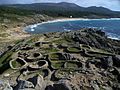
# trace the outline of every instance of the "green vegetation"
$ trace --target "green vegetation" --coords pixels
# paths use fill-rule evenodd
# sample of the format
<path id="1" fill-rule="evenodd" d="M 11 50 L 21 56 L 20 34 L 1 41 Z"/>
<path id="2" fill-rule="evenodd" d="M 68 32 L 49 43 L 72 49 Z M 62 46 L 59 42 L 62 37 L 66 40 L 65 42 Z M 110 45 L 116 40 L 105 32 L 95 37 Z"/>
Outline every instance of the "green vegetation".
<path id="1" fill-rule="evenodd" d="M 59 44 L 63 43 L 67 43 L 67 41 L 66 40 L 62 38 L 63 39 L 60 39 L 52 41 L 53 42 Z"/>
<path id="2" fill-rule="evenodd" d="M 60 51 L 56 48 L 45 48 L 44 50 L 48 53 L 56 52 Z"/>
<path id="3" fill-rule="evenodd" d="M 13 63 L 11 63 L 13 67 L 14 68 L 18 68 L 22 66 L 21 63 L 20 63 L 15 60 L 13 61 L 11 62 Z"/>
<path id="4" fill-rule="evenodd" d="M 82 44 L 81 47 L 88 50 L 92 48 L 88 45 L 86 45 Z"/>
<path id="5" fill-rule="evenodd" d="M 12 8 L 12 7 L 7 7 L 7 6 L 0 6 L 0 16 L 3 16 L 4 17 L 4 15 L 9 14 L 9 15 L 20 15 L 20 16 L 28 16 L 28 15 L 33 15 L 33 14 L 36 14 L 32 11 L 31 10 L 19 9 L 19 8 Z M 12 16 L 9 16 L 9 18 Z M 6 16 L 5 17 L 6 17 Z"/>
<path id="6" fill-rule="evenodd" d="M 24 40 L 17 40 L 13 42 L 16 44 L 18 44 Z"/>
<path id="7" fill-rule="evenodd" d="M 35 35 L 32 36 L 28 38 L 30 39 L 26 41 L 28 42 L 25 43 L 29 44 L 33 44 L 33 43 L 38 41 L 39 40 L 39 36 Z"/>
<path id="8" fill-rule="evenodd" d="M 81 17 L 88 18 L 94 18 L 109 17 L 120 17 L 120 13 L 118 12 L 112 11 L 106 8 L 102 7 L 89 7 L 87 8 L 81 7 L 73 3 L 68 3 L 65 2 L 61 3 L 48 3 L 42 4 L 44 3 L 31 4 L 27 5 L 29 4 L 17 5 L 10 5 L 10 7 L 20 8 L 24 9 L 31 10 L 35 11 L 36 13 L 45 14 L 49 16 L 56 17 L 68 17 L 73 16 L 75 18 Z"/>
<path id="9" fill-rule="evenodd" d="M 14 23 L 15 22 L 18 21 L 16 22 L 21 22 L 24 20 L 22 19 L 21 18 L 21 17 L 28 16 L 30 17 L 31 15 L 35 15 L 35 13 L 33 11 L 20 9 L 12 8 L 13 7 L 0 6 L 0 22 L 10 23 L 10 22 Z M 15 21 L 13 22 L 11 21 Z"/>
<path id="10" fill-rule="evenodd" d="M 111 17 L 111 15 L 110 14 L 98 13 L 86 11 L 82 11 L 72 10 L 74 11 L 70 10 L 64 10 L 66 9 L 61 10 L 59 9 L 55 10 L 51 9 L 53 10 L 50 9 L 46 9 L 48 10 L 44 10 L 40 11 L 42 10 L 36 11 L 42 14 L 45 14 L 49 16 L 56 17 L 68 17 L 73 16 L 75 18 L 84 17 L 88 17 L 93 15 L 96 16 L 94 15 L 101 17 L 106 17 L 104 16 L 108 17 L 107 16 Z"/>
<path id="11" fill-rule="evenodd" d="M 9 63 L 10 59 L 11 61 L 11 55 L 14 53 L 11 51 L 9 51 L 7 52 L 0 57 L 0 73 L 2 73 L 8 69 L 10 68 Z"/>
<path id="12" fill-rule="evenodd" d="M 59 55 L 56 53 L 52 53 L 54 54 L 50 54 L 50 58 L 53 60 L 58 60 L 59 59 Z"/>
<path id="13" fill-rule="evenodd" d="M 0 64 L 0 74 L 1 74 L 10 68 L 9 62 L 7 62 L 3 64 Z"/>
<path id="14" fill-rule="evenodd" d="M 65 67 L 70 68 L 78 68 L 77 64 L 75 63 L 77 62 L 67 62 L 67 66 Z"/>
<path id="15" fill-rule="evenodd" d="M 65 62 L 59 61 L 51 61 L 51 65 L 54 67 L 52 68 L 59 69 L 63 67 Z"/>
<path id="16" fill-rule="evenodd" d="M 93 47 L 92 50 L 94 52 L 98 52 L 102 54 L 103 53 L 104 54 L 108 54 L 112 55 L 114 54 L 105 50 L 99 49 Z"/>
<path id="17" fill-rule="evenodd" d="M 12 51 L 9 51 L 7 52 L 0 57 L 0 65 L 5 63 L 6 61 L 7 63 L 10 59 L 10 58 L 13 53 Z"/>
<path id="18" fill-rule="evenodd" d="M 75 53 L 79 53 L 80 51 L 81 50 L 75 47 L 70 47 L 66 49 L 69 51 L 67 52 Z"/>

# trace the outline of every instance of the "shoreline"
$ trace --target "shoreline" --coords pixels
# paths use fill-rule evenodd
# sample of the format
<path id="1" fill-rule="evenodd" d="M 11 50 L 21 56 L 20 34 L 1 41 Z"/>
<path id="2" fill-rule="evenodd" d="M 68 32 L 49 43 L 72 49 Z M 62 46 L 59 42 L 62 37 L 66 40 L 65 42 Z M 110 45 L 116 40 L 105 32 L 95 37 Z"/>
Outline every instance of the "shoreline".
<path id="1" fill-rule="evenodd" d="M 43 22 L 37 22 L 39 23 L 35 22 L 30 22 L 31 24 L 24 23 L 20 23 L 21 24 L 23 25 L 19 26 L 8 28 L 6 31 L 8 32 L 2 32 L 5 33 L 10 34 L 8 36 L 3 38 L 4 37 L 0 37 L 2 43 L 3 42 L 7 42 L 17 40 L 23 39 L 28 37 L 32 35 L 33 34 L 31 34 L 25 30 L 29 29 L 28 28 L 32 30 L 33 31 L 35 30 L 33 29 L 39 25 L 50 23 L 61 22 L 69 21 L 84 20 L 88 21 L 89 20 L 99 20 L 101 19 L 95 19 L 81 18 L 51 18 L 53 19 L 49 19 Z M 120 20 L 120 18 L 102 18 L 101 20 Z M 113 38 L 109 37 L 112 39 L 119 40 L 114 37 Z M 19 24 L 18 22 L 18 26 Z"/>
<path id="2" fill-rule="evenodd" d="M 100 19 L 95 19 L 81 18 L 60 18 L 56 19 L 50 20 L 44 22 L 32 24 L 24 27 L 24 32 L 29 33 L 25 31 L 25 29 L 30 28 L 32 29 L 38 26 L 39 25 L 50 23 L 62 22 L 69 21 L 83 20 L 87 20 L 85 21 L 92 20 L 100 20 Z M 120 18 L 108 18 L 110 19 L 106 18 L 101 18 L 102 21 L 103 20 L 120 20 Z"/>
<path id="3" fill-rule="evenodd" d="M 107 18 L 95 19 L 81 18 L 56 18 L 58 19 L 49 20 L 44 22 L 32 24 L 25 27 L 35 26 L 36 24 L 36 26 L 39 25 L 49 23 L 62 22 L 66 21 L 70 21 L 83 20 L 87 20 L 85 21 L 90 20 L 120 20 L 120 18 Z"/>
<path id="4" fill-rule="evenodd" d="M 28 28 L 31 29 L 31 31 L 33 31 L 34 32 L 34 28 L 40 25 L 42 25 L 42 24 L 47 24 L 47 23 L 65 22 L 65 21 L 76 21 L 76 20 L 85 20 L 88 21 L 88 20 L 120 20 L 120 18 L 102 18 L 102 19 L 87 19 L 87 18 L 57 18 L 57 19 L 49 20 L 44 22 L 41 22 L 41 23 L 36 23 L 36 24 L 29 25 L 23 28 L 23 31 L 29 34 L 28 32 L 26 31 Z M 119 38 L 113 36 L 107 36 L 109 39 L 120 40 Z M 105 32 L 105 33 L 107 33 Z M 31 34 L 30 34 L 31 35 Z M 107 35 L 107 34 L 106 34 Z"/>

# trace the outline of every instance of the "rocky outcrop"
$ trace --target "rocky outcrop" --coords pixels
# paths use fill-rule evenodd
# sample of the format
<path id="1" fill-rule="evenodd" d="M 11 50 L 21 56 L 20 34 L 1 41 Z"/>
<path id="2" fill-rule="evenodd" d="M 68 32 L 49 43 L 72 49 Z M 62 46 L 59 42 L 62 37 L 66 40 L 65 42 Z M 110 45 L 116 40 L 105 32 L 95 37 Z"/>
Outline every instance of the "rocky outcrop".
<path id="1" fill-rule="evenodd" d="M 71 83 L 69 81 L 65 80 L 60 80 L 59 82 L 53 85 L 54 89 L 55 90 L 73 90 L 72 87 Z"/>
<path id="2" fill-rule="evenodd" d="M 42 76 L 40 75 L 36 75 L 38 76 L 35 76 L 31 78 L 28 79 L 28 81 L 32 82 L 34 86 L 34 89 L 37 90 L 45 90 L 46 84 Z"/>
<path id="3" fill-rule="evenodd" d="M 25 90 L 30 89 L 28 90 L 34 90 L 33 87 L 34 89 L 34 85 L 31 83 L 32 82 L 22 80 L 18 81 L 18 83 L 14 88 L 14 90 Z"/>
<path id="4" fill-rule="evenodd" d="M 40 75 L 36 75 L 38 76 L 35 76 L 31 78 L 30 77 L 27 81 L 25 80 L 19 80 L 18 83 L 14 88 L 14 90 L 45 90 L 46 84 L 42 76 Z"/>
<path id="5" fill-rule="evenodd" d="M 120 41 L 113 40 L 109 39 L 106 37 L 104 32 L 93 29 L 89 28 L 91 29 L 83 29 L 76 31 L 64 32 L 50 33 L 42 35 L 36 35 L 30 38 L 23 41 L 18 45 L 11 47 L 14 49 L 12 50 L 8 50 L 5 54 L 4 52 L 4 57 L 0 58 L 2 65 L 0 65 L 0 72 L 1 74 L 0 79 L 5 81 L 7 80 L 11 83 L 7 84 L 7 86 L 10 90 L 14 89 L 15 90 L 119 90 L 120 88 L 120 51 L 119 53 L 120 47 Z M 0 87 L 2 88 L 6 88 L 5 84 L 2 82 Z M 43 36 L 45 41 L 39 41 Z M 9 54 L 8 52 L 10 52 L 10 56 Z M 10 67 L 6 66 L 10 65 Z"/>
<path id="6" fill-rule="evenodd" d="M 120 55 L 117 55 L 113 56 L 113 65 L 117 67 L 120 67 Z"/>
<path id="7" fill-rule="evenodd" d="M 0 79 L 0 90 L 13 90 L 13 89 L 10 85 L 8 81 L 1 81 Z"/>

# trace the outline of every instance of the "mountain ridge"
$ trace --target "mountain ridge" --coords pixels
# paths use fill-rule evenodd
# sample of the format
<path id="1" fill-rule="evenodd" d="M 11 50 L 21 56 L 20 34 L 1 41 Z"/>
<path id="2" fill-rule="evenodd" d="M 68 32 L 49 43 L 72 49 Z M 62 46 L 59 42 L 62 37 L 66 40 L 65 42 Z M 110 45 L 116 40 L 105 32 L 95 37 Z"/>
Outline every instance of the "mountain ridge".
<path id="1" fill-rule="evenodd" d="M 73 3 L 61 2 L 59 3 L 41 3 L 25 4 L 18 4 L 6 5 L 2 5 L 4 6 L 18 8 L 24 9 L 33 10 L 40 13 L 45 14 L 52 16 L 58 16 L 56 17 L 61 16 L 66 17 L 70 16 L 77 17 L 81 17 L 85 16 L 83 17 L 88 16 L 86 17 L 94 15 L 102 17 L 114 17 L 112 18 L 116 17 L 120 17 L 120 12 L 118 11 L 113 11 L 107 8 L 103 7 L 98 7 L 94 6 L 88 7 L 82 7 L 78 5 Z"/>

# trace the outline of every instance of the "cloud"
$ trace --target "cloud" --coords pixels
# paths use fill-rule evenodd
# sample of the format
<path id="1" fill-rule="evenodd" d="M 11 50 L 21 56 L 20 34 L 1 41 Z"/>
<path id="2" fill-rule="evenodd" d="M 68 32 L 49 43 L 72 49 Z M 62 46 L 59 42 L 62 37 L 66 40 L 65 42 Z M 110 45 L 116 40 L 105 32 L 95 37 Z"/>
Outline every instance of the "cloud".
<path id="1" fill-rule="evenodd" d="M 109 8 L 113 10 L 119 10 L 120 12 L 120 0 L 67 0 L 67 2 L 75 3 L 79 5 L 84 7 L 95 6 L 103 6 L 107 8 Z M 28 3 L 33 3 L 48 2 L 56 2 L 54 3 L 61 2 L 66 2 L 66 0 L 0 0 L 0 4 L 12 4 L 16 3 L 14 4 L 19 3 L 23 4 Z"/>
<path id="2" fill-rule="evenodd" d="M 0 4 L 14 4 L 19 3 L 23 4 L 28 3 L 33 3 L 37 1 L 35 0 L 0 0 Z"/>
<path id="3" fill-rule="evenodd" d="M 120 12 L 120 0 L 80 0 L 83 2 L 78 2 L 79 5 L 88 7 L 89 6 L 103 6 L 109 8 L 113 10 L 119 10 Z M 78 1 L 79 0 L 77 0 L 77 1 Z"/>
<path id="4" fill-rule="evenodd" d="M 75 3 L 79 5 L 84 7 L 95 6 L 101 6 L 114 10 L 120 11 L 120 0 L 67 0 L 67 3 L 68 2 Z M 65 2 L 66 0 L 37 0 L 37 3 L 38 2 Z M 36 0 L 33 0 L 35 1 L 36 1 Z"/>

